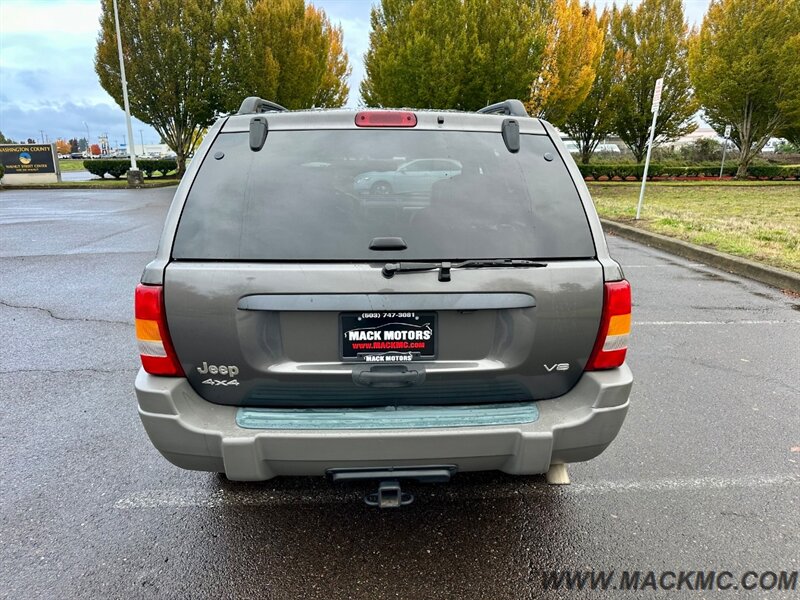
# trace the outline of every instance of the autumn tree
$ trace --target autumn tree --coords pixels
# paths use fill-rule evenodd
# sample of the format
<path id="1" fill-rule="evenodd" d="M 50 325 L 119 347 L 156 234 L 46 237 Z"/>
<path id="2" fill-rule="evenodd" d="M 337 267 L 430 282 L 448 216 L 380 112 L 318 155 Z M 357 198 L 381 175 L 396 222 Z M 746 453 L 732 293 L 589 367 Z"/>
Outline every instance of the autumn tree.
<path id="1" fill-rule="evenodd" d="M 129 99 L 132 114 L 155 129 L 177 156 L 179 175 L 185 171 L 186 159 L 202 128 L 212 122 L 221 104 L 221 68 L 222 45 L 218 30 L 220 3 L 216 0 L 121 0 L 118 5 Z M 122 94 L 112 0 L 101 0 L 100 32 L 96 49 L 95 68 L 103 88 L 122 106 Z"/>
<path id="2" fill-rule="evenodd" d="M 68 141 L 61 139 L 57 139 L 56 142 L 57 154 L 70 154 L 72 150 L 71 149 L 71 145 Z"/>
<path id="3" fill-rule="evenodd" d="M 594 6 L 582 5 L 580 0 L 554 0 L 547 28 L 546 45 L 541 73 L 533 80 L 528 107 L 530 113 L 562 126 L 570 115 L 587 97 L 592 87 L 604 48 L 605 22 L 599 22 Z"/>
<path id="4" fill-rule="evenodd" d="M 335 107 L 345 104 L 349 93 L 347 82 L 351 71 L 348 56 L 344 48 L 342 28 L 333 25 L 323 11 L 312 6 L 307 6 L 303 0 L 224 0 L 220 23 L 221 36 L 225 41 L 222 62 L 222 70 L 225 110 L 236 110 L 244 97 L 256 95 L 272 100 L 291 109 L 317 107 Z"/>
<path id="5" fill-rule="evenodd" d="M 689 58 L 692 81 L 704 112 L 705 118 L 719 133 L 728 124 L 732 125 L 732 140 L 739 150 L 737 177 L 744 177 L 752 160 L 776 132 L 782 129 L 800 128 L 800 0 L 713 0 L 699 31 L 692 41 Z"/>
<path id="6" fill-rule="evenodd" d="M 370 45 L 364 59 L 366 74 L 360 88 L 363 101 L 370 106 L 402 106 L 422 108 L 451 108 L 475 110 L 495 101 L 511 98 L 527 98 L 531 81 L 540 70 L 545 38 L 545 3 L 540 0 L 382 0 L 379 6 L 374 6 L 371 13 Z"/>
<path id="7" fill-rule="evenodd" d="M 344 48 L 343 31 L 340 25 L 333 26 L 323 12 L 321 16 L 327 36 L 326 59 L 326 65 L 313 100 L 313 107 L 341 107 L 347 102 L 350 90 L 348 82 L 352 70 L 347 52 Z"/>
<path id="8" fill-rule="evenodd" d="M 579 148 L 581 163 L 588 164 L 599 143 L 612 133 L 615 108 L 610 94 L 617 81 L 617 64 L 620 59 L 618 51 L 610 34 L 606 34 L 603 50 L 596 72 L 596 76 L 588 95 L 568 117 L 561 128 L 576 142 Z M 604 10 L 599 20 L 600 26 L 608 33 L 616 8 Z"/>
<path id="9" fill-rule="evenodd" d="M 684 18 L 682 0 L 644 0 L 635 8 L 625 4 L 612 21 L 611 34 L 620 58 L 617 64 L 618 81 L 614 86 L 611 99 L 615 110 L 613 129 L 631 150 L 637 161 L 641 162 L 646 152 L 652 118 L 651 107 L 656 79 L 664 78 L 661 104 L 655 127 L 655 145 L 676 139 L 694 130 L 697 125 L 691 121 L 697 109 L 690 85 L 687 62 L 689 30 Z"/>

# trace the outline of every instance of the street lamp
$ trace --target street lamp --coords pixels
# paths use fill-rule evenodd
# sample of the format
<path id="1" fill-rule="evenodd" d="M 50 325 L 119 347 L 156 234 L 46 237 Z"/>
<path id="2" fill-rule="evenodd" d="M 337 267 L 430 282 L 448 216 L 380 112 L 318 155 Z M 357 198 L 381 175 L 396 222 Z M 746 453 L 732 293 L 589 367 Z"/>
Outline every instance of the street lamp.
<path id="1" fill-rule="evenodd" d="M 128 140 L 133 140 L 133 135 L 127 89 L 120 30 L 117 0 L 113 0 L 114 15 L 120 67 L 120 73 L 123 92 L 123 97 L 128 135 Z M 129 150 L 131 166 L 127 176 L 129 187 L 138 187 L 142 185 L 143 181 L 142 175 L 137 166 L 135 152 Z"/>
<path id="2" fill-rule="evenodd" d="M 90 160 L 93 156 L 91 148 L 90 133 L 88 125 L 84 120 L 83 122 L 82 122 L 86 129 L 87 133 L 87 149 Z"/>

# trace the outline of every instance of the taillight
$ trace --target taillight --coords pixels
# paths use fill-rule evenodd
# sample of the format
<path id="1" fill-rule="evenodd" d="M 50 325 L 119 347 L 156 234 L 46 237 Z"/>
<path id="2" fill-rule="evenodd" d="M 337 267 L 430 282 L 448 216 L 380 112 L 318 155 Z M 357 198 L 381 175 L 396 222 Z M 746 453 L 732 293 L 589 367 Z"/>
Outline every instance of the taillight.
<path id="1" fill-rule="evenodd" d="M 600 327 L 595 345 L 585 370 L 600 370 L 616 368 L 622 365 L 625 359 L 631 326 L 631 290 L 629 282 L 623 281 L 605 283 L 604 292 L 604 304 Z"/>
<path id="2" fill-rule="evenodd" d="M 356 126 L 363 127 L 414 127 L 417 123 L 417 117 L 413 112 L 407 111 L 384 111 L 377 110 L 373 111 L 364 111 L 356 113 L 355 122 Z"/>
<path id="3" fill-rule="evenodd" d="M 183 370 L 178 360 L 170 339 L 165 317 L 163 297 L 163 287 L 139 284 L 135 291 L 135 324 L 137 341 L 142 365 L 146 372 L 154 375 L 173 376 L 184 376 Z"/>

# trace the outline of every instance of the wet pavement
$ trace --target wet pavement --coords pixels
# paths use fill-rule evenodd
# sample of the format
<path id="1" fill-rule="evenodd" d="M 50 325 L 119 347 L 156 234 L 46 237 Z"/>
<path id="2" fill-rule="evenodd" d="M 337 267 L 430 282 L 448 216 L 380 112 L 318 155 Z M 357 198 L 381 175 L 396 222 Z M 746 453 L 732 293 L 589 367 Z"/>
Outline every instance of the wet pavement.
<path id="1" fill-rule="evenodd" d="M 727 570 L 738 576 L 748 571 L 792 571 L 800 567 L 800 298 L 617 238 L 610 238 L 612 253 L 621 261 L 634 289 L 634 324 L 629 361 L 636 377 L 629 416 L 616 442 L 595 461 L 570 466 L 571 486 L 548 487 L 541 477 L 515 478 L 496 473 L 459 475 L 450 486 L 415 485 L 416 503 L 399 511 L 377 511 L 360 502 L 366 486 L 332 487 L 322 480 L 298 478 L 255 484 L 232 483 L 212 474 L 181 471 L 163 460 L 149 443 L 136 414 L 133 381 L 137 367 L 132 318 L 133 288 L 156 246 L 172 188 L 144 190 L 0 191 L 0 457 L 0 598 L 180 597 L 207 598 L 456 598 L 600 597 L 599 591 L 543 591 L 542 572 L 553 570 Z M 646 592 L 616 592 L 616 597 L 707 597 L 707 592 Z M 746 597 L 789 598 L 789 591 L 747 592 Z"/>

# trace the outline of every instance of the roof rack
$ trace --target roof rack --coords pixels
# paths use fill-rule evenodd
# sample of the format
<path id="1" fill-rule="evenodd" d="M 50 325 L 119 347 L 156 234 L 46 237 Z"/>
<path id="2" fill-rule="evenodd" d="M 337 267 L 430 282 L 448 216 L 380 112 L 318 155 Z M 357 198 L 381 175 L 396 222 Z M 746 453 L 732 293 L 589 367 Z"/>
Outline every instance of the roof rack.
<path id="1" fill-rule="evenodd" d="M 286 112 L 288 109 L 276 103 L 253 96 L 245 99 L 242 103 L 237 114 L 241 115 L 246 114 L 256 114 L 266 112 Z"/>
<path id="2" fill-rule="evenodd" d="M 497 114 L 521 117 L 529 117 L 524 105 L 519 99 L 509 99 L 504 101 L 489 105 L 478 110 L 477 112 L 483 114 Z"/>

